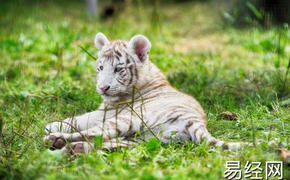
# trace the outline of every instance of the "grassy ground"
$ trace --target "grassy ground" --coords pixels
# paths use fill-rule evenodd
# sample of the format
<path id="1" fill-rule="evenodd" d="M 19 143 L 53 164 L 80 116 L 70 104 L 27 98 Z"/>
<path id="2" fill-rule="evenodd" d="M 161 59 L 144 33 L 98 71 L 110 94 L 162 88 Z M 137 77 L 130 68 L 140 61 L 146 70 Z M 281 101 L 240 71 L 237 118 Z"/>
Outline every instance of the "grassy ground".
<path id="1" fill-rule="evenodd" d="M 87 18 L 83 2 L 75 3 L 53 3 L 49 1 L 45 3 L 17 4 L 1 4 L 0 9 L 0 135 L 0 179 L 11 179 L 156 179 L 221 179 L 225 170 L 225 161 L 230 160 L 240 160 L 244 171 L 245 161 L 260 161 L 264 170 L 265 161 L 281 160 L 277 152 L 277 147 L 269 146 L 268 142 L 275 140 L 285 147 L 289 149 L 290 124 L 289 107 L 289 76 L 285 78 L 290 52 L 289 40 L 290 32 L 287 28 L 272 28 L 265 30 L 253 27 L 244 29 L 225 27 L 220 20 L 217 5 L 211 4 L 191 3 L 160 6 L 159 16 L 154 15 L 150 6 L 128 7 L 119 16 L 105 21 Z M 204 145 L 199 146 L 193 143 L 164 145 L 155 140 L 130 149 L 121 149 L 114 151 L 95 150 L 92 154 L 75 157 L 49 152 L 42 142 L 44 125 L 50 122 L 97 109 L 102 99 L 96 92 L 94 62 L 87 54 L 81 51 L 79 44 L 96 56 L 97 52 L 93 44 L 94 35 L 100 31 L 112 39 L 128 39 L 135 34 L 144 34 L 149 37 L 153 45 L 150 55 L 151 60 L 166 73 L 169 80 L 175 87 L 196 97 L 203 106 L 208 115 L 208 128 L 214 136 L 227 141 L 261 142 L 255 147 L 248 147 L 237 153 L 214 149 Z M 221 120 L 216 117 L 223 111 L 230 111 L 238 114 L 240 121 Z M 284 177 L 290 177 L 289 166 L 284 165 Z"/>

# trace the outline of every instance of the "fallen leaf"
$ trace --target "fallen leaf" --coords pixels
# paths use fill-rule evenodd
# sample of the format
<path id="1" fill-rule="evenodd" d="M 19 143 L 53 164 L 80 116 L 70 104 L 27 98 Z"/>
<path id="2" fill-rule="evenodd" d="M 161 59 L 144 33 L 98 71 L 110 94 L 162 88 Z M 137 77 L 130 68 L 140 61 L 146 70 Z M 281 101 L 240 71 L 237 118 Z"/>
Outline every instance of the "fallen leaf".
<path id="1" fill-rule="evenodd" d="M 233 112 L 226 111 L 221 113 L 217 116 L 217 119 L 231 120 L 238 121 L 239 119 L 239 118 L 237 114 Z"/>
<path id="2" fill-rule="evenodd" d="M 290 151 L 283 147 L 280 147 L 278 150 L 279 153 L 281 157 L 285 163 L 290 164 Z"/>

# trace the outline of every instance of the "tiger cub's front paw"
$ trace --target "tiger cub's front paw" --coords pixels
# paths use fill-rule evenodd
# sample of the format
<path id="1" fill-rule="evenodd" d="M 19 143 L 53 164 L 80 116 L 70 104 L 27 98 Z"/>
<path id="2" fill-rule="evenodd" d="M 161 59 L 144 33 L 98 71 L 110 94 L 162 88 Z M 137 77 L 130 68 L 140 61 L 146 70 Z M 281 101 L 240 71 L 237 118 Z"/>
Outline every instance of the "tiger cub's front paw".
<path id="1" fill-rule="evenodd" d="M 65 148 L 64 149 L 64 150 L 72 155 L 76 155 L 84 153 L 90 153 L 93 149 L 93 145 L 92 143 L 83 141 L 84 142 L 75 142 L 67 144 Z"/>
<path id="2" fill-rule="evenodd" d="M 46 146 L 50 147 L 51 150 L 59 149 L 63 148 L 66 144 L 67 142 L 63 135 L 60 133 L 52 133 L 49 135 L 44 137 L 44 142 Z"/>

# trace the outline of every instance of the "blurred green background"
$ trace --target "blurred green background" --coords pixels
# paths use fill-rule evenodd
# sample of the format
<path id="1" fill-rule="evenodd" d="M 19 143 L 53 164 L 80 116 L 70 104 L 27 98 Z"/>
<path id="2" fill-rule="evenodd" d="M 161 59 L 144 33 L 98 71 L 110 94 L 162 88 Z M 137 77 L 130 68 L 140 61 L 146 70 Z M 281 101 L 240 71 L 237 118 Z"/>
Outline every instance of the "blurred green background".
<path id="1" fill-rule="evenodd" d="M 263 168 L 267 160 L 283 160 L 277 152 L 278 146 L 270 143 L 276 141 L 278 145 L 289 149 L 290 121 L 290 91 L 289 64 L 290 58 L 289 1 L 237 0 L 230 1 L 222 0 L 181 0 L 155 0 L 97 1 L 95 8 L 86 6 L 89 1 L 81 0 L 67 1 L 59 0 L 35 1 L 29 0 L 0 1 L 0 179 L 7 179 L 221 179 L 225 169 L 225 160 L 240 160 L 243 167 L 247 161 L 261 161 Z M 215 137 L 228 141 L 245 141 L 255 144 L 255 147 L 246 147 L 241 152 L 235 153 L 192 143 L 164 145 L 155 139 L 132 148 L 107 151 L 96 148 L 92 154 L 76 157 L 48 151 L 42 142 L 44 126 L 48 123 L 97 109 L 102 99 L 95 91 L 95 60 L 81 50 L 80 45 L 97 58 L 97 51 L 93 43 L 96 32 L 103 32 L 110 40 L 121 39 L 129 40 L 135 34 L 145 34 L 152 43 L 150 58 L 166 75 L 174 87 L 195 97 L 202 104 L 208 116 L 208 129 Z M 220 114 L 226 111 L 235 112 L 238 116 L 240 121 L 231 121 L 220 118 Z M 284 177 L 290 177 L 289 165 L 284 164 Z"/>

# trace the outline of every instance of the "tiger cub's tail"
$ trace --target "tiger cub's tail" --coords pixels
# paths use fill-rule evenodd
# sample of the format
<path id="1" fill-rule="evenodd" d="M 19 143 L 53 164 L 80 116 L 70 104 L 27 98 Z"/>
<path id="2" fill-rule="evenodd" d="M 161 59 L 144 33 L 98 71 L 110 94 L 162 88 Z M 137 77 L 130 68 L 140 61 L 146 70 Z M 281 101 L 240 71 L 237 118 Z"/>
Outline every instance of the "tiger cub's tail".
<path id="1" fill-rule="evenodd" d="M 220 147 L 225 150 L 236 151 L 242 150 L 241 149 L 243 145 L 248 145 L 247 143 L 241 142 L 226 142 L 218 139 L 212 136 L 208 131 L 205 125 L 201 124 L 199 125 L 193 125 L 188 128 L 188 131 L 190 135 L 192 141 L 194 141 L 198 143 L 200 143 L 204 140 L 206 140 L 208 144 L 213 146 Z"/>

